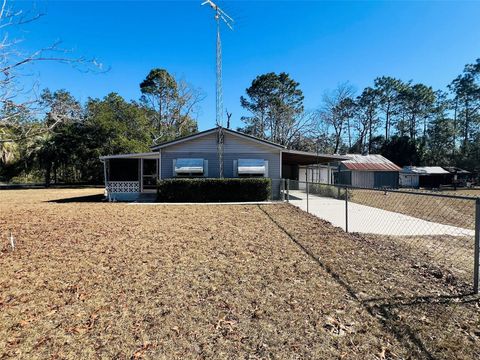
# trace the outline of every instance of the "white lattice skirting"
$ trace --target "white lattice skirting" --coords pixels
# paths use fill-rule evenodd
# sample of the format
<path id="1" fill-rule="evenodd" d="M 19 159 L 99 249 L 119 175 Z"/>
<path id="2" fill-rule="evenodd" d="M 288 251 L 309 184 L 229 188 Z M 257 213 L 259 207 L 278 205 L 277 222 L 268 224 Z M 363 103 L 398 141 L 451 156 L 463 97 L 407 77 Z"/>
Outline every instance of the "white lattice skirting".
<path id="1" fill-rule="evenodd" d="M 140 185 L 138 181 L 109 181 L 107 187 L 107 191 L 110 193 L 136 193 L 140 192 Z"/>

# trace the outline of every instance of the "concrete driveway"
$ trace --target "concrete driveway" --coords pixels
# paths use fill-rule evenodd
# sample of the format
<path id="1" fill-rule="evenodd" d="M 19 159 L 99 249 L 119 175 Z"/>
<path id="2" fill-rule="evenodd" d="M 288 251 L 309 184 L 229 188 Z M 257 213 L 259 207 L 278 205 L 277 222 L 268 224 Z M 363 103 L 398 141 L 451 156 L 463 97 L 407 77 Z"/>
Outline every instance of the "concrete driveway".
<path id="1" fill-rule="evenodd" d="M 404 236 L 427 235 L 474 236 L 475 232 L 471 230 L 453 226 L 441 224 L 394 212 L 350 202 L 348 204 L 348 228 L 349 232 L 354 232 L 387 235 Z M 345 201 L 309 194 L 309 212 L 320 218 L 330 222 L 335 226 L 340 227 L 345 231 Z M 290 190 L 290 203 L 306 211 L 307 207 L 306 193 L 300 190 Z"/>

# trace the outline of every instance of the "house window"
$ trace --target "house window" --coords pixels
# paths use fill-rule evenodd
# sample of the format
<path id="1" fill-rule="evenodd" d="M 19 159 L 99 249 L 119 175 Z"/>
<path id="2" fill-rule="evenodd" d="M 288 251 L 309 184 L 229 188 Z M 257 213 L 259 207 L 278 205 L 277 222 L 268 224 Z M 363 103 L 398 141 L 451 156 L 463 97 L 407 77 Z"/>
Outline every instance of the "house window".
<path id="1" fill-rule="evenodd" d="M 234 168 L 236 171 L 236 176 L 241 177 L 264 177 L 268 176 L 268 162 L 263 159 L 237 159 L 234 164 Z"/>
<path id="2" fill-rule="evenodd" d="M 202 159 L 198 158 L 180 158 L 173 161 L 174 174 L 173 175 L 177 177 L 202 177 L 208 175 L 208 164 L 207 160 Z"/>

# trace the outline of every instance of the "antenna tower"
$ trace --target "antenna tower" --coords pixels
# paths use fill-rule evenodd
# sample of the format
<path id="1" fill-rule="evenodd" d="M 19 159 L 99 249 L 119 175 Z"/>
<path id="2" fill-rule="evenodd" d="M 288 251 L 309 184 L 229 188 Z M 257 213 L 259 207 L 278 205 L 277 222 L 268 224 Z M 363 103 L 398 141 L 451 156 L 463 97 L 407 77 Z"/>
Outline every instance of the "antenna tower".
<path id="1" fill-rule="evenodd" d="M 234 20 L 229 16 L 211 0 L 207 0 L 200 5 L 209 5 L 215 12 L 215 18 L 217 30 L 216 39 L 216 125 L 218 130 L 217 151 L 219 162 L 219 176 L 223 179 L 223 146 L 224 142 L 223 121 L 223 99 L 222 76 L 222 60 L 221 39 L 220 32 L 221 24 L 220 20 L 228 26 L 233 31 L 233 24 Z"/>

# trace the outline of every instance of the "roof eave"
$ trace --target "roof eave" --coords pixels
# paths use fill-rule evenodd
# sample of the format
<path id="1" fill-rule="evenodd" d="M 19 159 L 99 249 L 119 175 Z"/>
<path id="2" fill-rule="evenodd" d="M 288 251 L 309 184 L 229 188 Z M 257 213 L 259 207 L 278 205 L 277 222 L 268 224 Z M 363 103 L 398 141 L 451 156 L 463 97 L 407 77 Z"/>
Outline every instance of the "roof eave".
<path id="1" fill-rule="evenodd" d="M 126 159 L 131 158 L 144 158 L 148 157 L 153 158 L 156 156 L 158 156 L 158 152 L 149 152 L 145 153 L 136 153 L 124 154 L 108 155 L 100 156 L 99 158 L 100 160 L 113 159 L 118 159 L 122 158 Z"/>
<path id="2" fill-rule="evenodd" d="M 166 147 L 171 146 L 188 141 L 201 137 L 208 135 L 217 131 L 218 128 L 213 128 L 201 132 L 183 137 L 173 140 L 156 145 L 150 147 L 151 150 L 158 150 Z M 229 129 L 223 128 L 224 131 L 233 135 L 245 138 L 254 141 L 263 145 L 273 147 L 279 149 L 284 149 L 285 146 L 278 144 L 246 134 Z"/>

